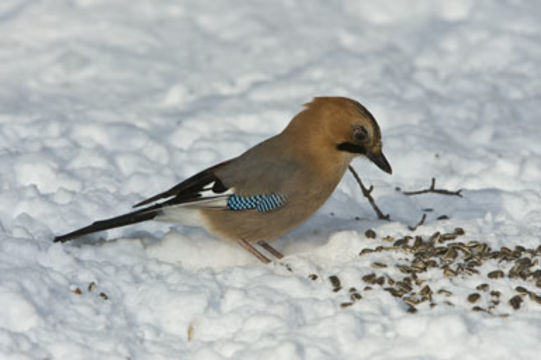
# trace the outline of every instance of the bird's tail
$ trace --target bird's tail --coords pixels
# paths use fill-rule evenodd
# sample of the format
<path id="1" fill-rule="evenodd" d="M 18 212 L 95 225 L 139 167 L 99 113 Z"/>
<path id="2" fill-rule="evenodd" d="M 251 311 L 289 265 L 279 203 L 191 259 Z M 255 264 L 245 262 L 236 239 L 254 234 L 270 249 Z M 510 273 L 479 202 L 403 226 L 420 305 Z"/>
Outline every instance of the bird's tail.
<path id="1" fill-rule="evenodd" d="M 90 225 L 63 235 L 55 237 L 54 242 L 64 242 L 81 236 L 99 231 L 120 227 L 153 219 L 162 213 L 161 204 L 149 207 L 112 218 L 94 222 Z"/>

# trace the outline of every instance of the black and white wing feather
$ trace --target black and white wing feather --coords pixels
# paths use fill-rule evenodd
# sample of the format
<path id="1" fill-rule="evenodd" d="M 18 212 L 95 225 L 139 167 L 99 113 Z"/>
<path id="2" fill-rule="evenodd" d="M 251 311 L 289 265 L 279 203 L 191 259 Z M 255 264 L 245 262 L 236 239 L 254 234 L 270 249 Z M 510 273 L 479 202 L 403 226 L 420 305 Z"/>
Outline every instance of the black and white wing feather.
<path id="1" fill-rule="evenodd" d="M 90 225 L 63 235 L 55 237 L 54 242 L 64 242 L 87 234 L 150 220 L 164 214 L 164 210 L 175 207 L 221 208 L 226 209 L 228 205 L 228 199 L 232 195 L 232 191 L 213 173 L 216 168 L 226 164 L 225 162 L 207 169 L 189 178 L 170 189 L 162 193 L 158 194 L 135 205 L 134 207 L 149 206 L 129 213 L 108 219 L 94 222 Z"/>
<path id="2" fill-rule="evenodd" d="M 216 176 L 214 170 L 230 162 L 226 161 L 205 170 L 187 179 L 168 190 L 164 192 L 137 203 L 134 207 L 138 207 L 156 202 L 160 200 L 165 200 L 160 204 L 165 205 L 172 205 L 191 204 L 195 206 L 199 201 L 203 207 L 205 203 L 210 204 L 214 200 L 225 199 L 232 194 L 231 189 L 224 185 L 221 179 Z"/>

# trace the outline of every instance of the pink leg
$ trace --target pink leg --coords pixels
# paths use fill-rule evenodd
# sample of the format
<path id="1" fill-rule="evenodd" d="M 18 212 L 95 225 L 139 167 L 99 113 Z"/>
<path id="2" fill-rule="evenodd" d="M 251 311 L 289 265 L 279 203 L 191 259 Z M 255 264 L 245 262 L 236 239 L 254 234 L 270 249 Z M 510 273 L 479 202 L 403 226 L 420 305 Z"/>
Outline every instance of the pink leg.
<path id="1" fill-rule="evenodd" d="M 251 253 L 264 263 L 270 263 L 271 261 L 270 259 L 265 256 L 244 239 L 239 239 L 238 242 L 243 248 Z"/>
<path id="2" fill-rule="evenodd" d="M 279 259 L 283 258 L 283 254 L 271 246 L 271 245 L 264 241 L 260 241 L 257 243 L 275 257 Z"/>

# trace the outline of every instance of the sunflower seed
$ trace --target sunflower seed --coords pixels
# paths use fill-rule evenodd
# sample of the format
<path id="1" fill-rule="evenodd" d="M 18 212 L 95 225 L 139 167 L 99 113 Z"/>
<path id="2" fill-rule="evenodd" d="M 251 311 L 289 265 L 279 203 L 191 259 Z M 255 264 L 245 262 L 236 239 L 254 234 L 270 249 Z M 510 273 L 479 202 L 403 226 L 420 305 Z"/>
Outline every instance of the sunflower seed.
<path id="1" fill-rule="evenodd" d="M 473 293 L 469 295 L 468 294 L 467 300 L 471 303 L 475 303 L 480 299 L 481 295 L 478 293 Z"/>
<path id="2" fill-rule="evenodd" d="M 359 254 L 359 255 L 363 255 L 371 253 L 375 251 L 376 250 L 374 250 L 370 248 L 365 248 L 363 249 L 362 249 L 360 253 Z"/>
<path id="3" fill-rule="evenodd" d="M 441 294 L 445 296 L 451 296 L 452 294 L 452 292 L 442 288 L 437 291 L 438 294 Z"/>
<path id="4" fill-rule="evenodd" d="M 523 295 L 527 295 L 531 293 L 525 288 L 521 286 L 517 286 L 515 289 L 519 294 L 525 296 Z"/>
<path id="5" fill-rule="evenodd" d="M 505 274 L 504 273 L 502 270 L 494 270 L 496 271 L 489 272 L 487 276 L 492 279 L 496 279 L 503 278 Z"/>
<path id="6" fill-rule="evenodd" d="M 481 283 L 483 284 L 479 284 L 476 288 L 477 290 L 482 291 L 487 291 L 489 288 L 489 284 L 485 283 Z"/>
<path id="7" fill-rule="evenodd" d="M 521 304 L 523 301 L 522 297 L 520 295 L 516 295 L 509 300 L 509 304 L 516 310 L 517 310 L 520 308 Z"/>
<path id="8" fill-rule="evenodd" d="M 365 231 L 365 237 L 372 239 L 375 239 L 376 237 L 376 232 L 374 230 L 370 229 L 369 229 Z"/>
<path id="9" fill-rule="evenodd" d="M 339 292 L 337 291 L 341 290 L 341 283 L 339 278 L 335 275 L 328 276 L 330 281 L 332 286 L 333 286 L 333 291 L 335 292 Z"/>
<path id="10" fill-rule="evenodd" d="M 374 273 L 369 273 L 371 274 L 364 275 L 362 278 L 363 281 L 367 283 L 372 284 L 375 282 L 376 276 Z"/>

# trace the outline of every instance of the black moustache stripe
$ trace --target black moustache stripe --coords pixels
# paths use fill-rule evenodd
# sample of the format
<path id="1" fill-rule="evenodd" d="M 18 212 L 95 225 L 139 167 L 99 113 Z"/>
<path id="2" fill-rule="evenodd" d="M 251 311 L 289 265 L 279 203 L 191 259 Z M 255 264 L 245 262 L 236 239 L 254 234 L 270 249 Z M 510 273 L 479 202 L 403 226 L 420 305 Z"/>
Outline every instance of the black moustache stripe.
<path id="1" fill-rule="evenodd" d="M 336 148 L 340 151 L 344 151 L 352 153 L 361 154 L 366 154 L 366 150 L 364 146 L 358 145 L 348 142 L 345 142 L 338 144 Z"/>

